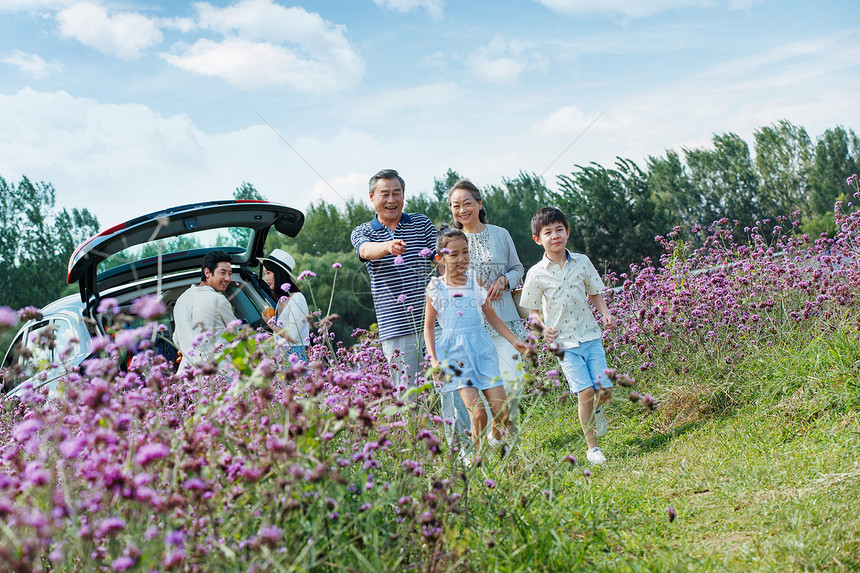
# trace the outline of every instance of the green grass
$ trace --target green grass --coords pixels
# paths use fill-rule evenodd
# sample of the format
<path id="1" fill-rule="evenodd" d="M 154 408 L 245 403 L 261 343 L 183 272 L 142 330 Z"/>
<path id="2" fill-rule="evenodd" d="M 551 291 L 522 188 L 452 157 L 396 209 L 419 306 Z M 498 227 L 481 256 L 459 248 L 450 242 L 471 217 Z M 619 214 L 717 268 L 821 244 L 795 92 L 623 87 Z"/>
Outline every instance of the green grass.
<path id="1" fill-rule="evenodd" d="M 600 443 L 610 462 L 601 467 L 589 467 L 594 476 L 583 477 L 583 468 L 559 461 L 569 452 L 584 462 L 585 446 L 575 413 L 575 400 L 560 404 L 560 392 L 526 400 L 522 447 L 508 467 L 489 464 L 479 472 L 508 474 L 496 505 L 469 508 L 483 524 L 485 538 L 471 541 L 472 556 L 461 567 L 470 570 L 527 571 L 559 570 L 668 571 L 860 571 L 860 343 L 857 330 L 850 326 L 778 348 L 761 349 L 732 371 L 733 381 L 724 380 L 725 370 L 697 379 L 695 388 L 681 376 L 655 372 L 639 383 L 664 401 L 658 413 L 645 417 L 640 408 L 628 402 L 624 390 L 616 387 L 614 404 L 609 408 L 610 432 Z M 517 518 L 497 519 L 493 514 L 506 505 L 516 504 L 522 495 L 536 501 L 525 510 L 519 508 Z M 482 550 L 493 518 L 506 530 L 494 533 L 490 548 Z M 670 524 L 667 507 L 674 506 L 678 517 Z M 715 396 L 726 398 L 715 408 Z M 515 526 L 517 519 L 525 524 L 520 531 Z"/>

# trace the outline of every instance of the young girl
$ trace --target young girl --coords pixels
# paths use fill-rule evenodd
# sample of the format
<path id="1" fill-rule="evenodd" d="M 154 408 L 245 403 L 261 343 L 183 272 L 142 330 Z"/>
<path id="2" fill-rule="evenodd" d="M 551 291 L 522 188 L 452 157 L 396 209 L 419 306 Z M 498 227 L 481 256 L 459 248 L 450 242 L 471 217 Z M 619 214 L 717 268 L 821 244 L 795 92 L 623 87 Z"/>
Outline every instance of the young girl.
<path id="1" fill-rule="evenodd" d="M 467 238 L 462 230 L 443 226 L 438 235 L 436 260 L 444 270 L 443 276 L 431 278 L 427 290 L 424 332 L 425 343 L 431 358 L 432 367 L 437 367 L 446 362 L 453 374 L 443 389 L 443 393 L 457 390 L 470 414 L 472 441 L 476 448 L 489 419 L 478 391 L 483 392 L 492 413 L 492 429 L 487 436 L 490 445 L 495 447 L 502 444 L 503 430 L 509 426 L 507 400 L 500 374 L 498 358 L 493 341 L 483 327 L 482 312 L 491 326 L 521 353 L 526 352 L 525 344 L 517 338 L 495 312 L 483 284 L 469 268 L 469 254 Z M 434 334 L 437 318 L 442 330 L 438 340 Z"/>
<path id="2" fill-rule="evenodd" d="M 275 311 L 274 332 L 286 339 L 289 344 L 288 353 L 295 353 L 303 360 L 307 361 L 306 343 L 310 334 L 308 321 L 306 317 L 308 310 L 307 302 L 296 283 L 296 279 L 292 276 L 292 269 L 295 264 L 293 257 L 281 249 L 274 249 L 269 257 L 259 258 L 264 268 L 263 279 L 270 289 L 277 304 Z"/>

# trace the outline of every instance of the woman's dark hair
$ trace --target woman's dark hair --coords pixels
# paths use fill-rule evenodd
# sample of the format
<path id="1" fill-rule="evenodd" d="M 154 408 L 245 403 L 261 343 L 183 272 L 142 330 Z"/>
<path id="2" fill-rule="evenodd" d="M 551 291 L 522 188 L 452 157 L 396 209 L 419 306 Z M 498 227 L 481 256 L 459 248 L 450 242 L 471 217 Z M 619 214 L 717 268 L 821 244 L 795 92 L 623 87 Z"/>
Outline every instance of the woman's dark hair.
<path id="1" fill-rule="evenodd" d="M 486 224 L 487 222 L 486 212 L 482 204 L 482 194 L 479 189 L 468 179 L 463 178 L 456 182 L 448 191 L 448 202 L 450 208 L 451 202 L 451 197 L 454 192 L 459 189 L 463 189 L 470 192 L 474 200 L 481 203 L 481 207 L 479 211 L 479 222 Z M 454 218 L 453 225 L 458 229 L 462 229 L 462 224 Z"/>
<path id="2" fill-rule="evenodd" d="M 270 260 L 263 260 L 262 263 L 264 268 L 272 272 L 274 277 L 275 290 L 279 292 L 272 292 L 273 300 L 277 301 L 288 292 L 291 293 L 301 292 L 297 284 L 295 284 L 296 281 L 292 280 L 285 269 L 280 265 Z M 286 292 L 280 288 L 285 284 L 289 284 L 289 288 Z"/>
<path id="3" fill-rule="evenodd" d="M 531 221 L 531 229 L 534 236 L 538 236 L 542 228 L 549 225 L 561 223 L 566 229 L 570 228 L 567 218 L 560 209 L 553 207 L 545 207 L 538 210 L 533 217 Z"/>
<path id="4" fill-rule="evenodd" d="M 232 263 L 232 257 L 224 251 L 220 250 L 216 250 L 208 253 L 204 256 L 201 266 L 201 280 L 206 282 L 207 278 L 205 272 L 207 268 L 213 275 L 219 263 L 223 262 Z"/>
<path id="5" fill-rule="evenodd" d="M 452 239 L 457 238 L 462 238 L 468 245 L 468 240 L 464 232 L 458 228 L 456 228 L 443 223 L 437 235 L 436 246 L 436 251 L 440 256 L 445 254 L 441 252 Z"/>

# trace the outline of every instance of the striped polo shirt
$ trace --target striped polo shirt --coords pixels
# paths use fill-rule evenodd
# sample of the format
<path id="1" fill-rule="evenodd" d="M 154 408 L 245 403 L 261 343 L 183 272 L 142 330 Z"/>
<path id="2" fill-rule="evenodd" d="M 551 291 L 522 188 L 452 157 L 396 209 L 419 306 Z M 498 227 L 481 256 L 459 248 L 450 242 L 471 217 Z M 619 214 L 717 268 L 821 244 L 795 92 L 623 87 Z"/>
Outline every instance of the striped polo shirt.
<path id="1" fill-rule="evenodd" d="M 419 333 L 423 328 L 423 317 L 426 285 L 432 269 L 432 254 L 435 250 L 437 230 L 428 217 L 422 214 L 411 214 L 403 213 L 394 233 L 376 218 L 355 228 L 351 235 L 351 241 L 358 256 L 360 246 L 367 242 L 383 242 L 395 239 L 402 239 L 407 246 L 401 260 L 390 254 L 376 260 L 361 259 L 366 265 L 370 278 L 371 291 L 378 323 L 380 340 Z"/>

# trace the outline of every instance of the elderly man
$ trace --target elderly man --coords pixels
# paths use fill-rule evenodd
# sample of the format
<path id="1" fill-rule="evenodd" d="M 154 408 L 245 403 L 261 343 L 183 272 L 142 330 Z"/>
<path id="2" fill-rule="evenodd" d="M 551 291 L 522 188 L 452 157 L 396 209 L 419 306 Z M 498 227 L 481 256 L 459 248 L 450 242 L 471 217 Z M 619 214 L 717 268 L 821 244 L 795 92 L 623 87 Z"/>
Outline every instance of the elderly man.
<path id="1" fill-rule="evenodd" d="M 406 376 L 406 384 L 412 386 L 424 355 L 422 340 L 425 289 L 431 269 L 431 255 L 435 249 L 437 230 L 426 215 L 403 213 L 405 182 L 395 170 L 382 170 L 369 179 L 369 195 L 376 213 L 372 220 L 357 227 L 352 231 L 351 240 L 358 256 L 366 264 L 370 277 L 372 294 L 383 352 L 390 363 L 397 365 L 401 374 Z"/>
<path id="2" fill-rule="evenodd" d="M 192 286 L 178 298 L 174 310 L 175 330 L 173 336 L 174 342 L 182 354 L 182 358 L 179 369 L 179 374 L 192 365 L 200 366 L 213 360 L 216 341 L 226 329 L 228 324 L 236 320 L 232 307 L 224 294 L 231 281 L 232 273 L 231 256 L 224 251 L 216 250 L 206 254 L 201 265 L 201 283 Z"/>

